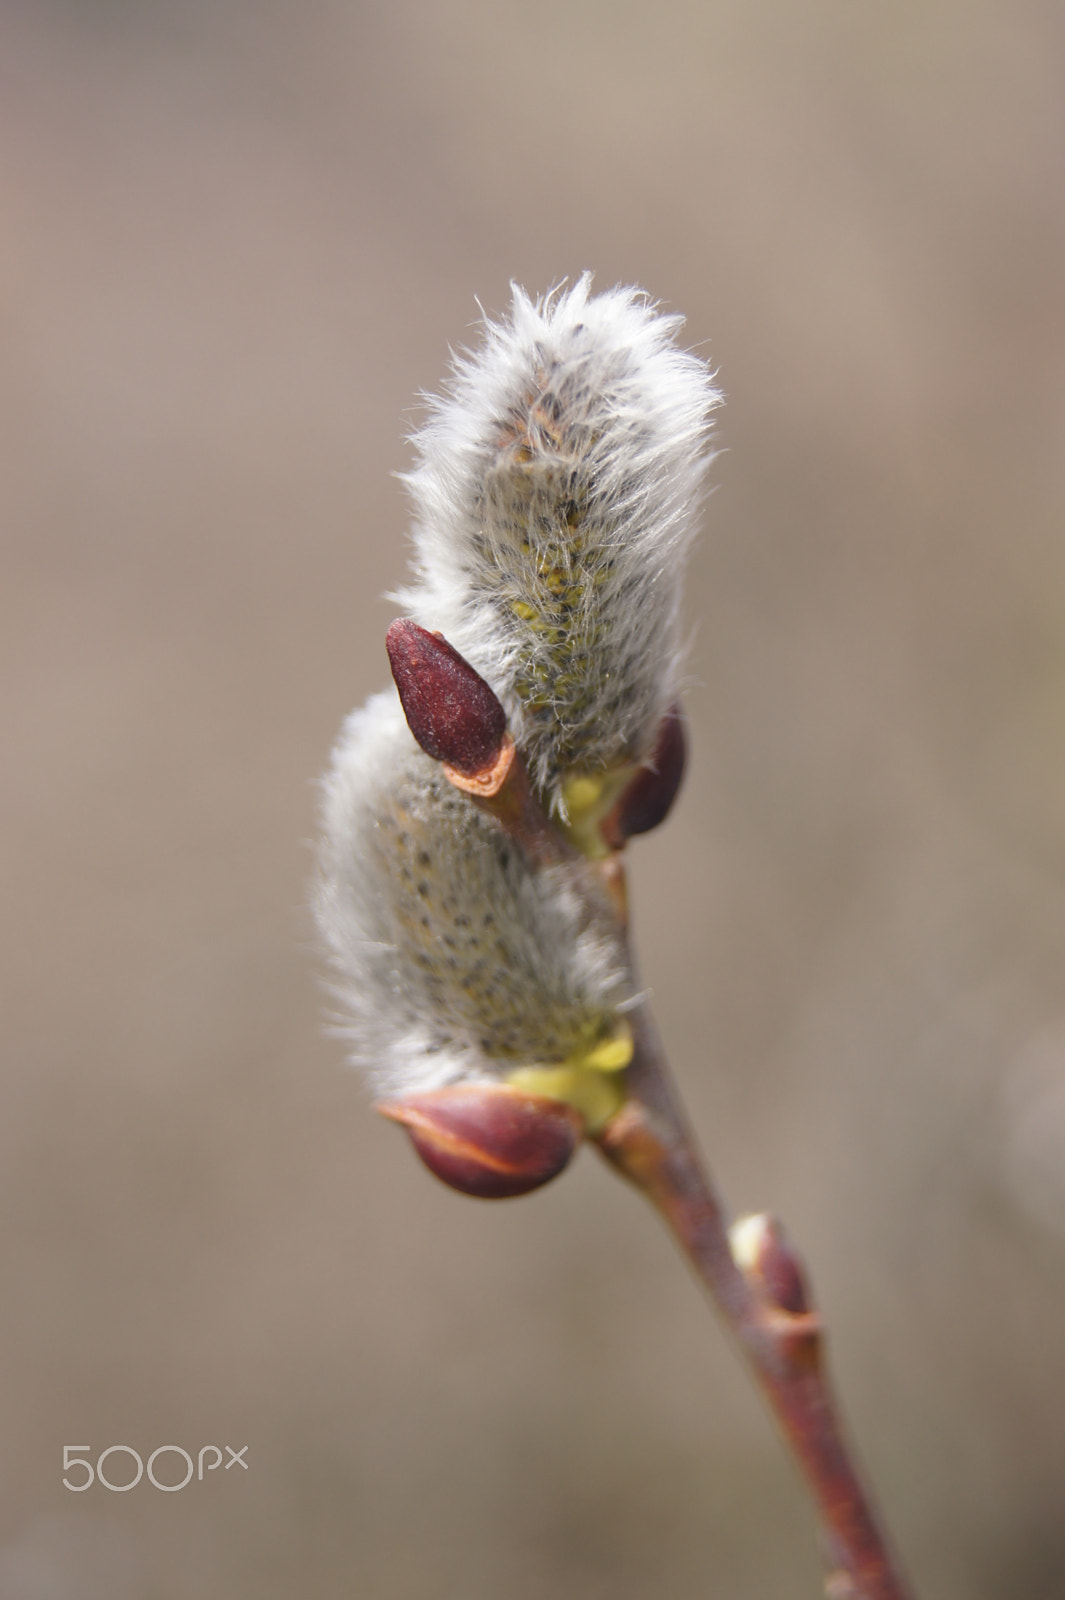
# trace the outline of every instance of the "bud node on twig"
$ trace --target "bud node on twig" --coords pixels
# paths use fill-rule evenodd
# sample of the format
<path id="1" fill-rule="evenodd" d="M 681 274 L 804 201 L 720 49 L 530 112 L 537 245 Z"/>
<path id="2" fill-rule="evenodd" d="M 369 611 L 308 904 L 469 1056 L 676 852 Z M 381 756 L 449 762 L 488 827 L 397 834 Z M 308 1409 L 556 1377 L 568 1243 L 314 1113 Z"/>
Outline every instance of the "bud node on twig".
<path id="1" fill-rule="evenodd" d="M 485 679 L 438 633 L 432 633 L 408 619 L 397 619 L 389 629 L 385 640 L 392 671 L 410 729 L 423 750 L 433 758 L 446 764 L 466 779 L 474 779 L 496 767 L 506 735 L 506 716 L 502 705 Z"/>
<path id="2" fill-rule="evenodd" d="M 600 833 L 611 850 L 620 850 L 628 838 L 650 831 L 663 822 L 671 809 L 682 782 L 686 763 L 686 739 L 684 718 L 679 704 L 675 704 L 661 721 L 652 753 L 637 771 L 600 825 Z"/>
<path id="3" fill-rule="evenodd" d="M 443 1183 L 472 1197 L 492 1199 L 522 1196 L 544 1185 L 565 1168 L 582 1139 L 583 1127 L 580 1115 L 568 1104 L 499 1083 L 465 1083 L 378 1103 L 377 1110 L 405 1127 L 421 1160 Z"/>
<path id="4" fill-rule="evenodd" d="M 758 1213 L 741 1219 L 730 1228 L 729 1237 L 734 1259 L 759 1295 L 775 1309 L 797 1317 L 811 1312 L 812 1308 L 801 1260 L 788 1239 L 780 1222 L 768 1213 Z"/>

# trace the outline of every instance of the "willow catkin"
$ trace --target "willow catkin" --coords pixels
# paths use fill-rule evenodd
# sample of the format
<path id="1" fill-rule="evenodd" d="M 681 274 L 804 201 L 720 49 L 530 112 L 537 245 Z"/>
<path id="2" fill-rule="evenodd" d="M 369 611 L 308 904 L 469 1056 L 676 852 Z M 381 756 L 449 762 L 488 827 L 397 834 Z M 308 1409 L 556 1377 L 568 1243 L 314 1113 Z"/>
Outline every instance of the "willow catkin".
<path id="1" fill-rule="evenodd" d="M 486 323 L 479 349 L 455 360 L 452 379 L 414 440 L 419 462 L 405 480 L 414 503 L 415 582 L 398 597 L 419 623 L 442 633 L 482 674 L 500 697 L 535 784 L 553 809 L 565 818 L 572 781 L 639 763 L 653 747 L 656 729 L 678 692 L 680 596 L 709 452 L 709 416 L 720 400 L 705 362 L 675 344 L 683 318 L 661 314 L 641 291 L 622 287 L 593 296 L 588 274 L 571 289 L 533 301 L 515 286 L 509 318 Z"/>

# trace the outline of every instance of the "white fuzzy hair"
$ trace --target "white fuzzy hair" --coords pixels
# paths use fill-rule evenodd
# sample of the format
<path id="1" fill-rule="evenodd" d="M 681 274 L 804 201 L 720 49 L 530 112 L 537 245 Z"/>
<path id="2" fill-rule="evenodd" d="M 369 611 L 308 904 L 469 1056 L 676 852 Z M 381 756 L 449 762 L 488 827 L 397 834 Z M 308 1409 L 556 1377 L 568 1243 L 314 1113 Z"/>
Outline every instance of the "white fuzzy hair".
<path id="1" fill-rule="evenodd" d="M 503 830 L 450 785 L 438 764 L 419 749 L 408 729 L 396 694 L 387 691 L 348 717 L 323 784 L 322 830 L 315 912 L 336 975 L 333 990 L 342 1007 L 354 1061 L 368 1069 L 378 1093 L 402 1093 L 457 1081 L 497 1077 L 520 1066 L 558 1063 L 612 1031 L 628 997 L 624 951 L 608 915 L 597 916 L 573 881 L 584 864 L 534 871 Z"/>
<path id="2" fill-rule="evenodd" d="M 678 693 L 680 592 L 707 462 L 710 414 L 720 399 L 706 364 L 674 343 L 684 319 L 660 313 L 641 291 L 621 287 L 593 296 L 589 275 L 534 302 L 516 285 L 508 320 L 485 323 L 483 341 L 476 353 L 455 358 L 452 379 L 414 440 L 420 461 L 406 481 L 414 503 L 415 582 L 397 598 L 422 625 L 439 630 L 486 678 L 504 703 L 510 727 L 541 793 L 564 817 L 566 776 L 601 773 L 647 757 L 660 720 Z"/>

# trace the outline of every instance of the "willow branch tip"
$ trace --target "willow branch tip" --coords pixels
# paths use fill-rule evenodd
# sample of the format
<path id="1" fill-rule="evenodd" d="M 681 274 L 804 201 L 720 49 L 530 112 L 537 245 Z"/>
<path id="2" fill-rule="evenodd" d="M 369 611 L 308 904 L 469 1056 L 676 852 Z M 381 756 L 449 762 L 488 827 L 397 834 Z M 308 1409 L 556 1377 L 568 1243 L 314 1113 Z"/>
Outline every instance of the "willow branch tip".
<path id="1" fill-rule="evenodd" d="M 607 1161 L 643 1193 L 662 1217 L 707 1290 L 745 1358 L 814 1501 L 825 1542 L 829 1569 L 825 1591 L 831 1600 L 914 1600 L 889 1550 L 847 1442 L 826 1371 L 824 1324 L 811 1299 L 804 1264 L 777 1219 L 762 1215 L 746 1218 L 732 1226 L 701 1159 L 649 1020 L 638 1031 L 629 1093 L 623 1108 L 595 1140 Z"/>

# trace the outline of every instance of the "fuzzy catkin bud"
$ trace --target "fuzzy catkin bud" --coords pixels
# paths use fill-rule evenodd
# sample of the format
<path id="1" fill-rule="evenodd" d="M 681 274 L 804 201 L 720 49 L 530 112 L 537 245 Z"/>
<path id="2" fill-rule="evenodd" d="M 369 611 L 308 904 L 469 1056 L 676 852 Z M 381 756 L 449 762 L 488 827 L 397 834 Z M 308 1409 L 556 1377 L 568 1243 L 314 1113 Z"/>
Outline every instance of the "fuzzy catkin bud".
<path id="1" fill-rule="evenodd" d="M 549 1093 L 553 1084 L 609 1055 L 631 996 L 622 941 L 604 900 L 601 915 L 573 875 L 584 863 L 533 869 L 504 831 L 450 784 L 439 765 L 416 745 L 394 692 L 377 696 L 349 718 L 325 780 L 316 915 L 335 970 L 334 992 L 343 1008 L 353 1059 L 366 1066 L 380 1095 L 395 1096 L 461 1082 L 489 1082 L 549 1069 L 526 1088 Z"/>
<path id="2" fill-rule="evenodd" d="M 644 762 L 678 690 L 678 632 L 681 580 L 708 457 L 709 417 L 720 398 L 704 363 L 674 343 L 683 319 L 660 314 L 641 292 L 620 288 L 594 296 L 587 274 L 571 289 L 534 302 L 515 286 L 509 319 L 486 324 L 480 349 L 456 361 L 451 384 L 414 440 L 420 462 L 406 480 L 415 506 L 416 582 L 399 598 L 425 627 L 438 630 L 485 677 L 505 705 L 509 727 L 538 789 L 564 819 L 570 812 L 568 791 Z"/>

